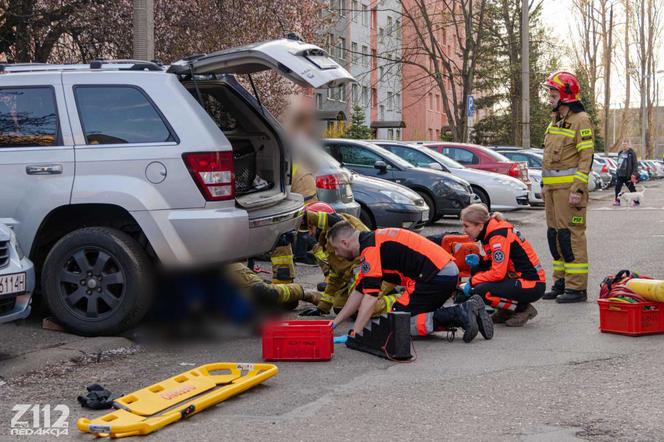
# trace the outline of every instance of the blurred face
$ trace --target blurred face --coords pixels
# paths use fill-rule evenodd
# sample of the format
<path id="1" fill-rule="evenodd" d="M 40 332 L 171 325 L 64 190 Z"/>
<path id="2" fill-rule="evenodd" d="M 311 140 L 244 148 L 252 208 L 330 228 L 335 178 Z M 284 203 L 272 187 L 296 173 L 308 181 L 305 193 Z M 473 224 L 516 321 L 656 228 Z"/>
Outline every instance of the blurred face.
<path id="1" fill-rule="evenodd" d="M 549 89 L 548 93 L 549 101 L 549 102 L 551 109 L 556 109 L 558 105 L 560 98 L 560 93 L 555 89 Z"/>
<path id="2" fill-rule="evenodd" d="M 359 247 L 355 247 L 354 237 L 351 236 L 347 238 L 337 238 L 336 241 L 331 241 L 330 243 L 335 252 L 335 255 L 346 259 L 351 260 L 355 259 L 359 254 Z"/>
<path id="3" fill-rule="evenodd" d="M 622 145 L 623 150 L 626 151 L 630 148 L 630 143 L 626 141 L 624 141 Z"/>
<path id="4" fill-rule="evenodd" d="M 483 224 L 477 224 L 464 220 L 462 221 L 463 227 L 463 232 L 467 235 L 476 240 L 477 240 L 484 226 Z"/>

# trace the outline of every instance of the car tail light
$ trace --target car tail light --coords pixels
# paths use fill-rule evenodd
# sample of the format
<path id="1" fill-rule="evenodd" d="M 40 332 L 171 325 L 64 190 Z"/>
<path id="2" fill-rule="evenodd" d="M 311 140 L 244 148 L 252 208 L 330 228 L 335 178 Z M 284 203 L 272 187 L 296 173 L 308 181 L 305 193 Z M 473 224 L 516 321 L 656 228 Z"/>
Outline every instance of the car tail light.
<path id="1" fill-rule="evenodd" d="M 518 163 L 513 163 L 509 170 L 508 171 L 508 175 L 512 177 L 519 178 L 521 177 L 521 171 L 519 167 Z"/>
<path id="2" fill-rule="evenodd" d="M 608 168 L 606 164 L 604 165 L 603 165 L 601 169 L 601 173 L 608 173 Z"/>
<path id="3" fill-rule="evenodd" d="M 204 197 L 208 201 L 215 201 L 230 200 L 235 197 L 235 181 L 234 166 L 232 152 L 198 152 L 183 154 L 183 159 L 189 171 Z"/>
<path id="4" fill-rule="evenodd" d="M 340 184 L 340 177 L 337 175 L 332 174 L 328 175 L 324 175 L 316 177 L 316 187 L 320 189 L 333 190 L 338 189 Z"/>

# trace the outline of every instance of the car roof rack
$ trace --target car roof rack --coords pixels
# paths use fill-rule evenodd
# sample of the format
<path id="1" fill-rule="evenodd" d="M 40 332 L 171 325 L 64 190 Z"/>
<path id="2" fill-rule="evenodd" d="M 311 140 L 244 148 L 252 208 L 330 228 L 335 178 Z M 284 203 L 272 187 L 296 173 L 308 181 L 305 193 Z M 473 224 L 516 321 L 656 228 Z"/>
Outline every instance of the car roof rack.
<path id="1" fill-rule="evenodd" d="M 48 72 L 67 71 L 84 71 L 88 70 L 99 71 L 115 71 L 119 70 L 126 71 L 165 71 L 159 60 L 152 61 L 123 59 L 115 60 L 97 59 L 87 64 L 59 64 L 37 63 L 0 63 L 0 73 Z"/>

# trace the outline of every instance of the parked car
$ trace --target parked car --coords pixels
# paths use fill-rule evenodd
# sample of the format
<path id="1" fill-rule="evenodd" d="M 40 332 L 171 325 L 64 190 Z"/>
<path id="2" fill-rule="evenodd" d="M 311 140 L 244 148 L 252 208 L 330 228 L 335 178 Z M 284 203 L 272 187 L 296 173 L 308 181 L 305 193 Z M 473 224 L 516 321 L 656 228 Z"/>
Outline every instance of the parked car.
<path id="1" fill-rule="evenodd" d="M 503 174 L 522 180 L 527 185 L 531 184 L 528 178 L 528 167 L 526 163 L 512 161 L 500 154 L 488 148 L 474 144 L 470 144 L 446 142 L 438 142 L 425 144 L 428 147 L 437 151 L 442 154 L 447 156 L 467 167 L 487 171 Z"/>
<path id="2" fill-rule="evenodd" d="M 645 160 L 645 161 L 650 167 L 653 176 L 658 179 L 664 178 L 664 165 L 661 164 L 654 160 Z"/>
<path id="3" fill-rule="evenodd" d="M 429 208 L 422 197 L 415 192 L 406 187 L 387 180 L 366 176 L 353 172 L 352 186 L 356 201 L 361 205 L 360 219 L 368 227 L 372 229 L 391 227 L 398 227 L 416 231 L 422 229 L 429 221 Z"/>
<path id="4" fill-rule="evenodd" d="M 638 168 L 641 175 L 639 178 L 639 181 L 645 181 L 650 180 L 652 176 L 652 172 L 651 167 L 644 161 L 639 159 L 638 164 Z"/>
<path id="5" fill-rule="evenodd" d="M 541 173 L 543 158 L 542 154 L 529 149 L 521 149 L 500 147 L 496 147 L 496 152 L 500 153 L 512 161 L 523 162 L 528 165 L 528 177 L 532 184 L 530 187 L 529 200 L 532 205 L 543 205 L 544 203 L 541 184 Z"/>
<path id="6" fill-rule="evenodd" d="M 412 144 L 405 142 L 377 141 L 378 144 L 414 165 L 420 167 L 427 167 L 448 172 L 470 183 L 473 192 L 478 196 L 478 200 L 494 210 L 509 211 L 528 206 L 528 188 L 524 183 L 517 179 L 500 174 L 467 168 L 455 161 L 435 151 L 420 144 Z"/>
<path id="7" fill-rule="evenodd" d="M 597 171 L 598 168 L 601 178 L 602 176 L 602 181 L 605 185 L 604 189 L 605 188 L 611 187 L 615 186 L 616 182 L 616 169 L 615 165 L 612 160 L 604 156 L 599 155 L 595 155 L 593 162 L 593 170 Z M 608 175 L 608 185 L 607 182 L 607 173 Z"/>
<path id="8" fill-rule="evenodd" d="M 588 187 L 589 192 L 593 192 L 598 190 L 602 190 L 602 180 L 599 174 L 591 170 L 589 174 L 589 178 Z"/>
<path id="9" fill-rule="evenodd" d="M 361 174 L 388 180 L 401 184 L 417 192 L 424 200 L 429 209 L 429 224 L 446 215 L 458 216 L 461 210 L 473 202 L 475 198 L 469 183 L 448 173 L 414 166 L 388 151 L 375 144 L 363 141 L 343 139 L 328 139 L 323 141 L 324 148 L 336 159 L 341 162 L 344 166 Z"/>
<path id="10" fill-rule="evenodd" d="M 318 47 L 290 38 L 186 58 L 167 67 L 149 62 L 93 62 L 88 65 L 2 65 L 0 79 L 0 116 L 6 123 L 0 135 L 0 217 L 10 224 L 41 275 L 41 290 L 53 315 L 67 328 L 84 335 L 115 334 L 135 325 L 151 306 L 151 269 L 157 263 L 166 267 L 228 262 L 271 250 L 280 235 L 298 228 L 303 210 L 302 196 L 289 193 L 289 143 L 278 123 L 233 76 L 274 69 L 297 84 L 311 88 L 336 87 L 354 79 Z"/>
<path id="11" fill-rule="evenodd" d="M 345 213 L 358 217 L 360 216 L 360 204 L 355 200 L 352 188 L 353 173 L 350 170 L 342 168 L 338 162 L 318 146 L 312 146 L 299 152 L 297 161 L 313 172 L 315 179 L 318 200 L 326 203 L 333 207 L 336 212 Z"/>
<path id="12" fill-rule="evenodd" d="M 14 321 L 26 318 L 31 312 L 31 300 L 35 285 L 35 273 L 33 264 L 25 255 L 12 229 L 4 224 L 0 224 L 0 324 Z"/>

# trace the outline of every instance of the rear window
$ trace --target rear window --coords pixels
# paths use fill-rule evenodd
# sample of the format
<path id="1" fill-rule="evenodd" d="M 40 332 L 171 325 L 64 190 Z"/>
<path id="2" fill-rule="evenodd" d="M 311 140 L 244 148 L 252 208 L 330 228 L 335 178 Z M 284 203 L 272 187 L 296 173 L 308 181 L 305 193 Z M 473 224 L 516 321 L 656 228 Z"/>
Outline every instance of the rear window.
<path id="1" fill-rule="evenodd" d="M 75 91 L 76 102 L 87 144 L 155 143 L 177 141 L 159 112 L 143 91 L 135 87 L 129 86 L 76 86 Z"/>
<path id="2" fill-rule="evenodd" d="M 46 87 L 6 88 L 0 88 L 0 147 L 22 147 L 53 146 L 59 144 L 57 113 L 53 88 Z"/>

